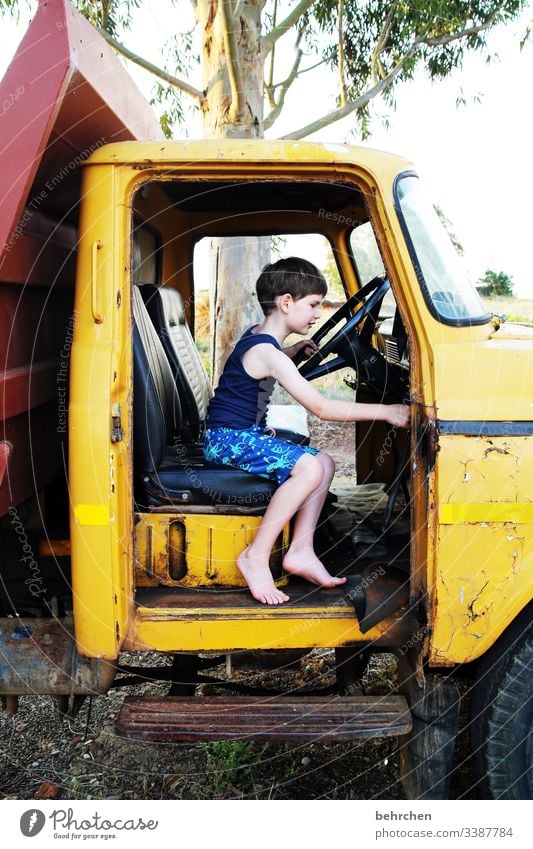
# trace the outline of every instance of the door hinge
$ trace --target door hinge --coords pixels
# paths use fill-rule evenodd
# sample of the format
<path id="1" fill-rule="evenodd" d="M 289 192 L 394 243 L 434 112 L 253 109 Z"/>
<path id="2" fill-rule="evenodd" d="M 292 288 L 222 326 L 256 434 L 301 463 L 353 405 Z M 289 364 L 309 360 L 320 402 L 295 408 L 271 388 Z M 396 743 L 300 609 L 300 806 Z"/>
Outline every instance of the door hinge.
<path id="1" fill-rule="evenodd" d="M 111 428 L 111 442 L 116 443 L 122 441 L 123 437 L 122 422 L 121 424 L 120 406 L 117 402 L 112 405 Z"/>

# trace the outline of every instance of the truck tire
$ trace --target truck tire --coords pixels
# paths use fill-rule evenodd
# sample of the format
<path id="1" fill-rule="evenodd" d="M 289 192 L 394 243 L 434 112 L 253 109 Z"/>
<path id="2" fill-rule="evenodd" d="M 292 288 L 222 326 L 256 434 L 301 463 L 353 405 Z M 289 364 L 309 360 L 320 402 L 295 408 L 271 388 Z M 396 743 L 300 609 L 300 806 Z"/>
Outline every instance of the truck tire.
<path id="1" fill-rule="evenodd" d="M 479 782 L 479 788 L 484 798 L 499 799 L 527 800 L 533 798 L 533 736 L 532 731 L 533 709 L 533 642 L 532 603 L 525 609 L 481 660 L 473 687 L 470 709 L 470 738 L 473 766 Z"/>

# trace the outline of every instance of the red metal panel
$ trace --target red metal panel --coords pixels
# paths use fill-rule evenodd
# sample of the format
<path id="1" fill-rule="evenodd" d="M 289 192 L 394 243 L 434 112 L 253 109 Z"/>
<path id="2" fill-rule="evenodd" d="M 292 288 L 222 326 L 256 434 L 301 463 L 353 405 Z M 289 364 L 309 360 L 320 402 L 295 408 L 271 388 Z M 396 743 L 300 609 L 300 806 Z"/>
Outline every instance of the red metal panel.
<path id="1" fill-rule="evenodd" d="M 75 319 L 72 313 L 72 298 L 69 290 L 5 284 L 0 287 L 0 424 L 0 439 L 8 439 L 13 446 L 13 451 L 3 485 L 0 489 L 0 514 L 35 493 L 37 489 L 61 473 L 65 462 L 61 449 L 61 441 L 66 439 L 66 413 L 68 378 L 68 365 Z M 59 418 L 59 389 L 62 389 L 62 418 Z"/>
<path id="2" fill-rule="evenodd" d="M 66 435 L 60 431 L 62 424 L 59 419 L 57 403 L 45 405 L 8 420 L 0 425 L 0 440 L 10 442 L 13 446 L 2 485 L 0 487 L 0 516 L 4 515 L 10 506 L 19 504 L 36 492 L 59 473 L 62 468 L 66 469 Z"/>
<path id="3" fill-rule="evenodd" d="M 23 214 L 25 205 L 32 195 L 32 185 L 40 165 L 42 176 L 58 175 L 62 168 L 69 168 L 71 161 L 94 145 L 117 140 L 160 138 L 161 133 L 154 114 L 111 49 L 93 27 L 65 0 L 41 0 L 37 13 L 0 85 L 0 102 L 10 104 L 0 117 L 0 137 L 8 141 L 1 148 L 0 189 L 0 250 L 14 245 L 6 245 Z"/>
<path id="4" fill-rule="evenodd" d="M 17 241 L 16 249 L 4 254 L 0 275 L 2 282 L 26 284 L 49 287 L 73 287 L 75 272 L 75 252 L 77 243 L 76 228 L 72 225 L 59 225 L 39 213 L 34 213 L 27 207 L 30 213 L 27 225 Z M 3 292 L 0 288 L 0 297 L 3 297 Z"/>
<path id="5" fill-rule="evenodd" d="M 6 441 L 2 441 L 4 442 L 0 442 L 0 488 L 2 485 L 3 481 L 9 459 L 12 449 L 12 444 Z"/>
<path id="6" fill-rule="evenodd" d="M 57 360 L 42 362 L 37 365 L 15 369 L 0 374 L 0 420 L 4 421 L 32 408 L 56 399 L 57 395 L 57 381 L 59 370 L 59 364 Z"/>
<path id="7" fill-rule="evenodd" d="M 60 359 L 62 351 L 68 356 L 72 339 L 72 331 L 75 321 L 72 311 L 72 293 L 61 289 L 47 291 L 44 287 L 5 285 L 0 287 L 0 373 L 19 368 L 38 368 L 41 362 Z"/>
<path id="8" fill-rule="evenodd" d="M 59 404 L 65 405 L 69 354 L 75 318 L 72 313 L 77 220 L 80 197 L 80 163 L 105 142 L 162 137 L 156 118 L 111 48 L 67 0 L 40 0 L 38 11 L 0 85 L 0 102 L 7 105 L 0 116 L 0 387 L 1 399 L 0 437 L 14 445 L 0 491 L 0 514 L 27 498 L 62 471 L 65 461 L 61 440 L 66 438 L 66 421 Z M 61 366 L 62 395 L 58 395 L 57 377 Z"/>

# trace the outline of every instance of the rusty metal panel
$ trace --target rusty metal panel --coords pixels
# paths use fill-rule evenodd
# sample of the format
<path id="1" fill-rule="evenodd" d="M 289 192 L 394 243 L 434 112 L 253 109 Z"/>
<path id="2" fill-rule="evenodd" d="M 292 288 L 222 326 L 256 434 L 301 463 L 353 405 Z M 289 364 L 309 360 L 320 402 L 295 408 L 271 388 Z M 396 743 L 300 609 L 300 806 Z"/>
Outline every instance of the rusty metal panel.
<path id="1" fill-rule="evenodd" d="M 407 703 L 402 696 L 358 697 L 296 697 L 263 698 L 265 697 L 227 697 L 126 697 L 116 723 L 117 732 L 122 736 L 134 739 L 163 742 L 211 740 L 304 741 L 338 741 L 359 740 L 404 735 L 412 729 L 412 721 Z"/>
<path id="2" fill-rule="evenodd" d="M 73 636 L 73 622 L 68 619 L 24 619 L 6 618 L 0 620 L 0 695 L 44 694 L 59 695 L 106 693 L 115 678 L 116 667 L 115 663 L 94 658 L 83 658 L 77 653 Z"/>

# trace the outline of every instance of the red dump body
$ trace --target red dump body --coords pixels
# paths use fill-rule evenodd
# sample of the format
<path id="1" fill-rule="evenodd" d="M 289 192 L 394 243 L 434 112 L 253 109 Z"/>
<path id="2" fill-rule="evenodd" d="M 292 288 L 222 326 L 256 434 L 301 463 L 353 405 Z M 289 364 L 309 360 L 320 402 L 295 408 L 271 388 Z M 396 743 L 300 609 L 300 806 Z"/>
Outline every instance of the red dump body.
<path id="1" fill-rule="evenodd" d="M 79 163 L 98 147 L 109 142 L 162 137 L 154 114 L 109 46 L 67 0 L 43 0 L 0 85 L 0 320 L 0 515 L 37 492 L 60 472 L 66 462 L 66 393 L 68 389 L 63 364 L 69 355 L 74 319 L 72 311 L 80 182 Z"/>

